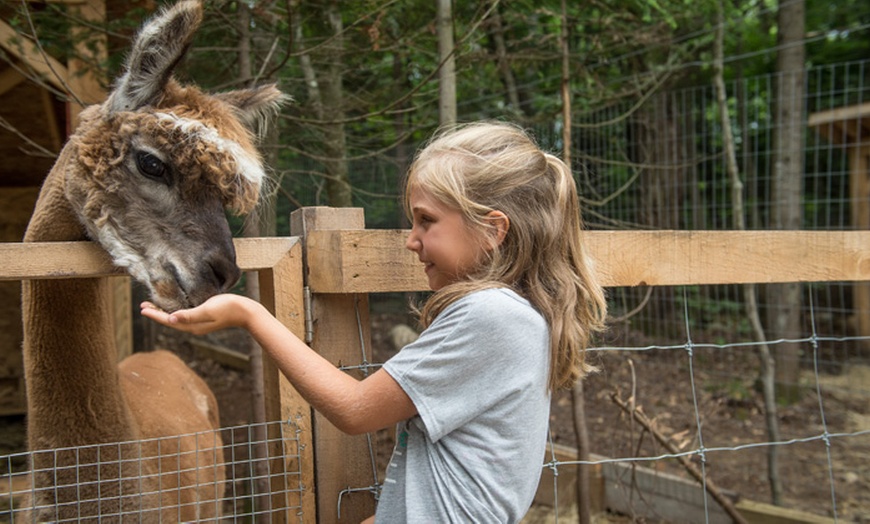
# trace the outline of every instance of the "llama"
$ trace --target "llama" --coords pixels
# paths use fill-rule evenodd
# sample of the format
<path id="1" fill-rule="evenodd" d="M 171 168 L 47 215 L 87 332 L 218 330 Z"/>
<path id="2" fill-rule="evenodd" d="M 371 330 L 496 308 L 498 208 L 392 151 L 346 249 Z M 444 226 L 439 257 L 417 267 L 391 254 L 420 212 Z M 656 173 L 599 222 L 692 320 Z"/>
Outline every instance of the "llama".
<path id="1" fill-rule="evenodd" d="M 231 233 L 224 213 L 225 207 L 244 214 L 256 204 L 265 172 L 253 142 L 253 130 L 280 105 L 284 96 L 272 85 L 209 95 L 194 86 L 184 86 L 172 77 L 202 19 L 202 7 L 197 0 L 180 2 L 160 12 L 140 29 L 119 80 L 103 104 L 88 107 L 46 179 L 24 238 L 28 242 L 95 240 L 109 253 L 115 263 L 148 288 L 153 302 L 168 311 L 198 305 L 212 295 L 229 289 L 239 279 Z M 225 471 L 216 399 L 205 383 L 176 356 L 165 351 L 137 353 L 117 364 L 106 278 L 23 281 L 24 362 L 28 404 L 28 441 L 31 452 L 32 486 L 29 504 L 32 521 L 177 522 L 217 519 L 224 489 Z"/>

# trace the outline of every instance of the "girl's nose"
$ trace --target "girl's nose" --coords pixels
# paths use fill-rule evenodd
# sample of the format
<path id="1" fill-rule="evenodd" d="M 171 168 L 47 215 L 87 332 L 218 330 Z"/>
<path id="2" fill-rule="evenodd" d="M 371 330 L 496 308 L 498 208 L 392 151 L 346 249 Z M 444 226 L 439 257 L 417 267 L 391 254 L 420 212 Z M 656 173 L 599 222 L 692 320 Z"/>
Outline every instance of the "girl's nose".
<path id="1" fill-rule="evenodd" d="M 415 228 L 412 228 L 407 238 L 406 237 L 406 242 L 405 246 L 408 250 L 416 252 L 420 249 L 421 244 L 418 237 L 417 237 Z"/>

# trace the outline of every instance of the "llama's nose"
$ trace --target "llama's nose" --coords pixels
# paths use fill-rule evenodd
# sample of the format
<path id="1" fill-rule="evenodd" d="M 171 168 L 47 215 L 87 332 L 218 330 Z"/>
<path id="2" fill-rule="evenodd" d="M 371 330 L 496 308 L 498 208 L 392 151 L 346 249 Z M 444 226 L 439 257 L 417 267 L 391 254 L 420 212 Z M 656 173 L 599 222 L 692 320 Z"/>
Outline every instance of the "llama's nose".
<path id="1" fill-rule="evenodd" d="M 216 289 L 220 292 L 225 292 L 232 288 L 239 280 L 241 275 L 241 271 L 235 262 L 235 257 L 229 257 L 220 255 L 216 255 L 207 261 L 203 270 L 205 279 L 213 283 Z"/>

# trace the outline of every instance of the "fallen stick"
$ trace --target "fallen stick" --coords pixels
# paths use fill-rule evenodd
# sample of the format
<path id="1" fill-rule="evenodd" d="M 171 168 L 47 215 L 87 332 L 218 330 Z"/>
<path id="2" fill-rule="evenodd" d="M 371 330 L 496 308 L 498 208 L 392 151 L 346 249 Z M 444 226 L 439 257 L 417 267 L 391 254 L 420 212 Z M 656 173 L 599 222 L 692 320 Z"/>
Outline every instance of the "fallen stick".
<path id="1" fill-rule="evenodd" d="M 737 510 L 731 502 L 719 489 L 711 479 L 705 479 L 703 473 L 684 455 L 663 435 L 655 428 L 652 421 L 644 414 L 636 408 L 630 409 L 628 403 L 619 398 L 618 393 L 611 393 L 611 399 L 625 412 L 630 415 L 648 431 L 663 446 L 671 453 L 675 455 L 677 459 L 690 475 L 703 485 L 713 498 L 732 519 L 737 524 L 747 524 L 746 520 Z"/>

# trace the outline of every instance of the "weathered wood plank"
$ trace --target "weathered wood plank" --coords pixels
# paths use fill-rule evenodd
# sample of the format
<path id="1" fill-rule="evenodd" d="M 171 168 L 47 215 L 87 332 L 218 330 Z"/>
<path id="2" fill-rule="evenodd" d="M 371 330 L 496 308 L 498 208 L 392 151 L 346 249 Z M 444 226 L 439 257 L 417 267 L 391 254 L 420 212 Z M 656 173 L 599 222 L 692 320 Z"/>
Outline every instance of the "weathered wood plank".
<path id="1" fill-rule="evenodd" d="M 343 522 L 359 522 L 375 513 L 375 500 L 368 488 L 372 483 L 373 474 L 368 441 L 365 435 L 347 435 L 336 428 L 319 412 L 314 413 L 314 446 L 317 451 L 316 475 L 317 491 L 317 520 L 322 523 Z M 311 302 L 312 348 L 337 367 L 347 366 L 351 368 L 362 363 L 365 350 L 371 348 L 368 295 L 332 294 L 314 296 Z M 343 228 L 364 228 L 364 216 L 359 208 L 334 208 L 316 207 L 297 210 L 291 214 L 291 232 L 307 238 L 316 231 Z M 320 272 L 322 268 L 310 266 L 310 261 L 305 265 L 309 278 L 315 272 Z M 346 372 L 358 379 L 364 378 L 361 370 L 351 369 Z"/>
<path id="2" fill-rule="evenodd" d="M 604 282 L 610 286 L 771 283 L 778 282 L 861 281 L 870 279 L 870 231 L 672 231 L 626 232 L 590 232 L 589 245 Z"/>
<path id="3" fill-rule="evenodd" d="M 404 248 L 407 232 L 400 230 L 340 230 L 336 231 L 312 231 L 307 238 L 309 273 L 309 287 L 316 293 L 359 293 L 427 290 L 428 286 L 422 265 L 415 254 Z"/>
<path id="4" fill-rule="evenodd" d="M 866 137 L 870 127 L 870 120 L 866 117 L 870 116 L 870 103 L 835 108 L 810 114 L 808 120 L 808 128 L 815 129 L 828 140 L 834 143 L 841 144 L 857 140 L 861 137 Z"/>
<path id="5" fill-rule="evenodd" d="M 836 521 L 832 518 L 825 517 L 789 508 L 779 507 L 764 503 L 754 501 L 747 499 L 743 499 L 737 502 L 736 506 L 738 510 L 747 520 L 751 524 L 834 524 Z"/>
<path id="6" fill-rule="evenodd" d="M 0 48 L 13 57 L 25 63 L 40 77 L 61 91 L 66 91 L 65 84 L 69 75 L 66 67 L 55 59 L 40 51 L 34 43 L 21 37 L 8 23 L 0 20 Z"/>
<path id="7" fill-rule="evenodd" d="M 123 270 L 114 266 L 106 252 L 99 246 L 90 242 L 51 242 L 47 243 L 0 243 L 0 280 L 68 278 L 73 276 L 90 277 L 117 275 L 124 274 Z M 277 238 L 243 238 L 235 239 L 237 262 L 242 270 L 256 270 L 272 268 L 282 258 L 299 239 L 294 237 L 281 237 Z"/>
<path id="8" fill-rule="evenodd" d="M 279 523 L 296 521 L 296 516 L 301 515 L 303 523 L 315 522 L 317 511 L 313 424 L 312 409 L 279 370 L 273 359 L 264 351 L 261 362 L 264 397 L 258 400 L 264 402 L 266 421 L 281 420 L 290 422 L 296 429 L 296 436 L 291 426 L 285 429 L 283 445 L 279 445 L 276 434 L 269 434 L 272 480 L 272 508 L 287 508 L 287 512 L 283 514 L 270 513 L 269 522 Z M 295 334 L 302 336 L 304 329 L 304 297 L 302 281 L 302 247 L 297 238 L 293 238 L 291 248 L 270 267 L 259 271 L 260 296 L 262 304 L 283 324 Z M 283 472 L 287 475 L 282 478 L 275 472 Z M 298 480 L 294 471 L 299 473 Z M 256 364 L 252 361 L 252 369 Z"/>
<path id="9" fill-rule="evenodd" d="M 870 280 L 870 231 L 591 231 L 586 233 L 586 242 L 602 282 L 607 286 L 650 286 L 761 283 L 783 282 L 862 281 Z M 426 290 L 426 278 L 415 255 L 404 248 L 405 231 L 397 230 L 313 231 L 308 238 L 308 257 L 310 268 L 310 288 L 317 293 L 363 293 Z"/>
<path id="10" fill-rule="evenodd" d="M 870 281 L 870 231 L 591 231 L 586 233 L 586 242 L 604 285 L 613 286 L 767 283 L 780 282 Z M 311 289 L 319 293 L 360 293 L 426 290 L 426 280 L 416 256 L 404 248 L 405 230 L 321 230 L 310 232 L 307 244 Z M 88 242 L 28 243 L 0 243 L 0 267 L 4 268 L 1 280 L 18 280 L 32 278 L 67 278 L 71 276 L 103 276 L 121 273 L 98 246 Z M 254 270 L 272 267 L 298 238 L 293 237 L 236 239 L 237 259 L 242 270 Z"/>

